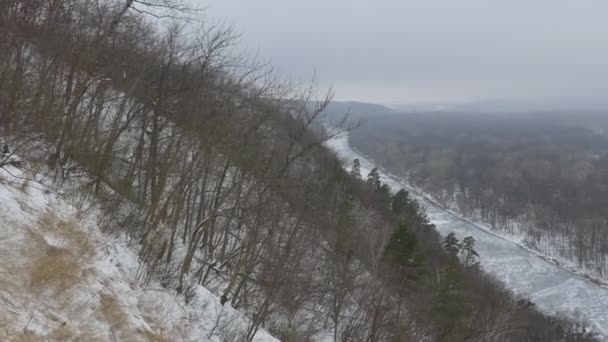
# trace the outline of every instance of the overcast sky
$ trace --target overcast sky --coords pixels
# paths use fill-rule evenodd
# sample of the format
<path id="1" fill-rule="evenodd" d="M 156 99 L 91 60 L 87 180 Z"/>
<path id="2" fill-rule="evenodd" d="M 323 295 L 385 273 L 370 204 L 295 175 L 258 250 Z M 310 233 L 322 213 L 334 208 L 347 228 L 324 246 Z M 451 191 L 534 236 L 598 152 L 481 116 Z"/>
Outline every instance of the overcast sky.
<path id="1" fill-rule="evenodd" d="M 519 99 L 530 100 L 563 99 L 586 101 L 603 101 L 608 95 L 608 0 L 320 0 L 205 0 L 200 2 L 207 18 L 232 24 L 242 35 L 242 47 L 270 62 L 284 73 L 302 79 L 309 79 L 315 71 L 322 86 L 333 85 L 338 99 L 369 101 L 390 104 L 422 102 L 469 101 L 501 99 Z"/>

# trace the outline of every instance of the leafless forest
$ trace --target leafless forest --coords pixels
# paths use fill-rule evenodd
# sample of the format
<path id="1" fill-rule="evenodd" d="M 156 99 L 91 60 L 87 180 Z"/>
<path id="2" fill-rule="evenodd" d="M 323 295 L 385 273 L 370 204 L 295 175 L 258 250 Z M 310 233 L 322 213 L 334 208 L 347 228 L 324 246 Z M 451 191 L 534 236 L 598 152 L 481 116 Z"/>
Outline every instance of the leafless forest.
<path id="1" fill-rule="evenodd" d="M 524 235 L 529 246 L 542 252 L 571 262 L 596 277 L 603 278 L 607 272 L 606 257 L 608 253 L 607 217 L 604 209 L 608 198 L 608 178 L 606 120 L 600 113 L 599 112 L 492 114 L 456 113 L 425 113 L 397 116 L 388 115 L 367 124 L 353 133 L 353 141 L 358 148 L 378 158 L 392 170 L 406 176 L 416 186 L 429 193 L 445 207 L 453 207 L 465 215 L 489 223 L 493 229 L 503 232 Z"/>
<path id="2" fill-rule="evenodd" d="M 2 139 L 10 148 L 0 166 L 16 163 L 36 175 L 44 174 L 76 201 L 92 203 L 103 213 L 99 223 L 110 236 L 127 236 L 146 266 L 140 272 L 141 281 L 158 280 L 187 299 L 193 297 L 192 286 L 201 284 L 251 319 L 244 341 L 250 341 L 262 326 L 283 341 L 311 341 L 322 332 L 329 332 L 336 341 L 588 341 L 583 323 L 542 315 L 525 299 L 514 298 L 505 288 L 479 270 L 475 262 L 474 241 L 441 240 L 415 201 L 404 191 L 391 194 L 375 174 L 347 173 L 321 142 L 347 127 L 322 132 L 318 121 L 332 94 L 318 94 L 315 86 L 284 82 L 271 68 L 232 51 L 238 34 L 227 28 L 192 19 L 194 15 L 186 7 L 168 0 L 5 0 L 0 3 L 0 122 Z M 517 176 L 510 166 L 495 166 L 500 182 L 448 166 L 452 152 L 439 149 L 427 163 L 417 148 L 412 147 L 412 165 L 433 169 L 411 174 L 413 182 L 466 210 L 481 209 L 479 215 L 505 230 L 509 219 L 525 212 L 547 225 L 535 225 L 536 243 L 553 233 L 573 240 L 571 255 L 584 264 L 606 254 L 606 237 L 599 232 L 606 220 L 601 207 L 555 202 L 545 189 L 548 172 L 553 172 L 551 160 L 518 161 L 521 154 L 503 159 L 523 167 L 522 172 L 544 170 L 541 177 Z M 606 160 L 568 161 L 574 168 L 559 190 L 580 193 L 583 199 L 601 195 L 608 173 L 594 172 Z M 550 146 L 531 153 L 551 155 Z M 483 182 L 468 185 L 466 176 Z M 463 171 L 463 179 L 449 170 Z M 460 155 L 468 166 L 474 162 Z M 517 191 L 525 184 L 529 192 Z M 581 179 L 579 169 L 588 170 Z"/>

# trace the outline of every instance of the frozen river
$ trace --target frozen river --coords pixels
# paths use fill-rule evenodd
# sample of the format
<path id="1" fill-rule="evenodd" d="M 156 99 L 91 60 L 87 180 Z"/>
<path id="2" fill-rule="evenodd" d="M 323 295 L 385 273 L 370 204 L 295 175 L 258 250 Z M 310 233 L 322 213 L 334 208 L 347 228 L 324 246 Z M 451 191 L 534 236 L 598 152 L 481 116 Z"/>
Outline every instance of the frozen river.
<path id="1" fill-rule="evenodd" d="M 412 192 L 426 210 L 431 221 L 443 236 L 453 231 L 458 237 L 473 236 L 476 241 L 476 249 L 480 255 L 480 262 L 483 269 L 502 281 L 517 294 L 528 298 L 542 310 L 552 314 L 557 310 L 583 319 L 588 322 L 596 333 L 608 341 L 608 288 L 585 279 L 540 257 L 513 242 L 465 220 L 445 210 L 423 197 Z M 335 152 L 347 167 L 351 165 L 353 159 L 358 158 L 361 163 L 361 174 L 365 176 L 376 164 L 353 150 L 348 143 L 348 137 L 344 134 L 327 142 L 326 146 Z M 395 191 L 401 188 L 409 188 L 400 179 L 381 171 L 382 180 Z"/>

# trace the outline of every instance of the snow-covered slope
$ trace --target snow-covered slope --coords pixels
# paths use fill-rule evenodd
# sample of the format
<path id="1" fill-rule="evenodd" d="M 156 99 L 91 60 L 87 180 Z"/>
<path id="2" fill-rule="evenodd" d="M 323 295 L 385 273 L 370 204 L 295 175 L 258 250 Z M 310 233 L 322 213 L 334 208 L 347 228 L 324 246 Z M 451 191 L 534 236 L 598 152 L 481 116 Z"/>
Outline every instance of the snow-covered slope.
<path id="1" fill-rule="evenodd" d="M 608 339 L 608 288 L 590 281 L 545 259 L 520 245 L 481 226 L 470 222 L 438 206 L 424 197 L 413 193 L 426 210 L 430 219 L 443 236 L 453 231 L 458 237 L 473 236 L 476 241 L 476 248 L 479 253 L 482 268 L 502 281 L 515 293 L 527 297 L 546 313 L 563 312 L 575 318 L 586 320 L 601 337 Z M 361 163 L 361 172 L 364 176 L 376 165 L 371 160 L 353 150 L 348 144 L 348 136 L 344 134 L 329 141 L 326 145 L 334 151 L 347 167 L 351 165 L 353 159 L 358 158 Z M 383 180 L 394 190 L 401 188 L 409 188 L 405 182 L 387 173 L 381 173 Z"/>
<path id="2" fill-rule="evenodd" d="M 193 299 L 187 305 L 183 297 L 154 283 L 142 285 L 137 279 L 137 272 L 140 266 L 137 257 L 124 240 L 107 238 L 96 226 L 95 213 L 82 214 L 59 195 L 34 181 L 27 180 L 18 168 L 5 170 L 0 168 L 0 341 L 192 341 L 242 341 L 242 334 L 248 323 L 247 318 L 227 305 L 222 306 L 216 296 L 199 286 Z M 253 341 L 264 342 L 278 341 L 264 331 L 259 331 Z"/>

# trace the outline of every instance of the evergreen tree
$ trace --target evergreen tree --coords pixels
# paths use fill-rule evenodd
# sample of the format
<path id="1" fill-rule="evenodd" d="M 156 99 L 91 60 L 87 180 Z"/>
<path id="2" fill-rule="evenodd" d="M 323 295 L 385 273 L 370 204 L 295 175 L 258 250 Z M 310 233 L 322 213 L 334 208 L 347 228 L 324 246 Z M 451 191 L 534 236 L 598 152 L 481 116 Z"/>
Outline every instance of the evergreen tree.
<path id="1" fill-rule="evenodd" d="M 391 264 L 396 266 L 408 279 L 413 281 L 418 280 L 425 270 L 424 267 L 424 255 L 417 249 L 417 240 L 415 235 L 411 233 L 410 228 L 406 222 L 401 222 L 393 233 L 385 250 L 385 257 Z"/>
<path id="2" fill-rule="evenodd" d="M 380 202 L 383 206 L 384 207 L 390 210 L 391 202 L 391 197 L 390 186 L 389 186 L 385 183 L 378 188 L 377 187 L 376 193 Z"/>
<path id="3" fill-rule="evenodd" d="M 379 172 L 377 168 L 375 166 L 369 173 L 367 177 L 367 183 L 371 185 L 374 189 L 378 189 L 380 188 L 382 184 L 380 178 Z"/>
<path id="4" fill-rule="evenodd" d="M 444 240 L 444 249 L 450 254 L 455 256 L 458 255 L 460 248 L 460 244 L 458 239 L 456 238 L 455 233 L 452 232 L 447 235 Z"/>
<path id="5" fill-rule="evenodd" d="M 401 188 L 392 198 L 391 207 L 393 214 L 397 216 L 401 219 L 416 225 L 417 227 L 424 228 L 435 228 L 430 222 L 424 210 L 420 206 L 417 200 L 412 198 L 407 190 Z"/>
<path id="6" fill-rule="evenodd" d="M 475 250 L 475 239 L 471 236 L 469 236 L 464 238 L 461 244 L 461 251 L 463 254 L 464 259 L 464 263 L 466 267 L 476 267 L 480 264 L 478 260 L 479 254 Z"/>
<path id="7" fill-rule="evenodd" d="M 401 189 L 393 196 L 392 201 L 392 211 L 396 216 L 400 216 L 400 215 L 405 213 L 412 205 L 412 201 L 409 195 L 409 192 L 404 189 Z"/>
<path id="8" fill-rule="evenodd" d="M 401 266 L 406 266 L 410 264 L 417 244 L 416 237 L 408 231 L 407 223 L 401 222 L 393 233 L 386 248 L 386 256 L 390 258 L 395 263 Z"/>
<path id="9" fill-rule="evenodd" d="M 450 340 L 466 340 L 463 336 L 467 334 L 467 328 L 463 321 L 470 312 L 470 305 L 466 300 L 462 291 L 462 283 L 461 274 L 459 271 L 458 263 L 454 262 L 441 272 L 438 287 L 432 301 L 431 308 L 432 319 L 437 322 L 439 326 L 443 328 L 442 337 L 451 336 Z"/>
<path id="10" fill-rule="evenodd" d="M 352 167 L 350 173 L 351 176 L 357 179 L 361 179 L 360 160 L 357 158 L 356 157 L 353 161 Z"/>

